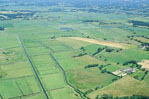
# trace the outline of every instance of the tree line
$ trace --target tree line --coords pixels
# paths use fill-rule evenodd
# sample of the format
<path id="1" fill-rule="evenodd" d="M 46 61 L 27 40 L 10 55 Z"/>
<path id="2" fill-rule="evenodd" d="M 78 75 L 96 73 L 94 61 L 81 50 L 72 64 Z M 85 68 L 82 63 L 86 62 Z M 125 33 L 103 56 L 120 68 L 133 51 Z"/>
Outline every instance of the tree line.
<path id="1" fill-rule="evenodd" d="M 101 96 L 97 95 L 95 99 L 149 99 L 149 96 L 137 95 L 128 96 L 120 97 L 114 97 L 111 95 L 105 94 Z"/>
<path id="2" fill-rule="evenodd" d="M 145 26 L 149 27 L 149 22 L 137 21 L 133 20 L 129 20 L 128 22 L 133 24 L 134 28 L 136 26 Z"/>

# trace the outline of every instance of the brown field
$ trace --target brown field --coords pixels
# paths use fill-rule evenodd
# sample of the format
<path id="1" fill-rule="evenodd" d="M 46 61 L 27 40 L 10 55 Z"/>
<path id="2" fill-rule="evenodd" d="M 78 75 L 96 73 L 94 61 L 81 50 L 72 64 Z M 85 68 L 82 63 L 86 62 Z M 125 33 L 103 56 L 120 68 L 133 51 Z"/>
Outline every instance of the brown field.
<path id="1" fill-rule="evenodd" d="M 97 44 L 107 46 L 118 48 L 120 48 L 127 49 L 128 47 L 128 45 L 127 44 L 115 43 L 116 42 L 103 41 L 92 39 L 87 38 L 75 37 L 68 37 L 75 40 L 78 40 L 90 43 L 95 44 Z"/>
<path id="2" fill-rule="evenodd" d="M 149 70 L 149 60 L 142 60 L 142 61 L 137 64 L 143 65 L 142 66 L 142 68 L 146 68 L 144 69 Z"/>

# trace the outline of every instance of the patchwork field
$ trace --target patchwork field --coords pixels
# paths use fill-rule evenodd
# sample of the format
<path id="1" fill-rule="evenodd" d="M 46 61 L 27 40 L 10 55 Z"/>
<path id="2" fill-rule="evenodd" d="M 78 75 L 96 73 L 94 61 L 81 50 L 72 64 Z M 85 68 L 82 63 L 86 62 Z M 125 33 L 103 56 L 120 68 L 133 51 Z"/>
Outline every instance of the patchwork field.
<path id="1" fill-rule="evenodd" d="M 0 0 L 0 99 L 115 99 L 123 98 L 138 99 L 148 99 L 149 95 L 149 46 L 148 9 L 149 3 L 145 2 L 132 0 L 132 4 L 129 0 L 121 0 L 122 4 L 119 0 L 112 0 L 109 2 L 102 0 L 95 2 L 88 0 L 80 1 L 82 0 L 55 0 L 39 0 Z M 130 3 L 130 5 L 126 4 Z"/>

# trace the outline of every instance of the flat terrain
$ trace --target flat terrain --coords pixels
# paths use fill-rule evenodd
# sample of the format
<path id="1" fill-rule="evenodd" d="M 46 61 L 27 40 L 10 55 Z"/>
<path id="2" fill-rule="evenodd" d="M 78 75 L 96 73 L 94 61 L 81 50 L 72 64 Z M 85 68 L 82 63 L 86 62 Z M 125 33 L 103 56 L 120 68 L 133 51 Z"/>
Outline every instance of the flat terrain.
<path id="1" fill-rule="evenodd" d="M 95 44 L 97 44 L 107 46 L 118 48 L 122 48 L 127 49 L 128 47 L 127 46 L 129 45 L 117 43 L 105 41 L 101 41 L 93 39 L 84 38 L 76 37 L 69 37 L 72 39 L 78 40 L 90 43 Z"/>
<path id="2" fill-rule="evenodd" d="M 89 99 L 99 99 L 106 96 L 113 97 L 129 97 L 134 95 L 138 95 L 135 97 L 149 97 L 149 46 L 148 7 L 149 3 L 141 1 L 132 0 L 132 2 L 122 0 L 122 3 L 117 0 L 111 0 L 111 2 L 107 2 L 103 0 L 98 0 L 98 2 L 94 2 L 89 0 L 62 0 L 21 0 L 0 0 L 0 99 Z M 129 2 L 130 4 L 126 6 Z"/>
<path id="3" fill-rule="evenodd" d="M 149 85 L 148 87 L 144 87 L 146 86 L 146 83 L 143 81 L 138 81 L 135 79 L 131 77 L 127 76 L 121 79 L 122 80 L 117 81 L 110 85 L 92 94 L 89 94 L 89 97 L 95 97 L 97 93 L 100 94 L 111 94 L 115 96 L 124 96 L 129 95 L 127 96 L 134 94 L 139 94 L 137 95 L 141 94 L 145 95 L 149 95 L 148 92 L 149 90 L 148 89 Z"/>

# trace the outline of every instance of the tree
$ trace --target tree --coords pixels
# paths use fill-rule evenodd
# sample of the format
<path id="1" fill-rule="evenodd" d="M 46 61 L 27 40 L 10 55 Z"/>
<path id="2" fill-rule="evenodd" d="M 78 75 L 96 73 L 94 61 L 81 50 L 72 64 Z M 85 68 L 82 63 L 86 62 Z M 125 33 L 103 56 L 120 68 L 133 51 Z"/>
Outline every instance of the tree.
<path id="1" fill-rule="evenodd" d="M 57 37 L 53 36 L 52 35 L 51 39 L 55 39 Z"/>
<path id="2" fill-rule="evenodd" d="M 117 62 L 117 66 L 118 65 L 121 63 Z"/>
<path id="3" fill-rule="evenodd" d="M 103 73 L 107 72 L 107 70 L 105 69 L 100 72 Z"/>
<path id="4" fill-rule="evenodd" d="M 102 65 L 101 65 L 100 64 L 99 68 L 101 71 L 104 66 Z"/>
<path id="5" fill-rule="evenodd" d="M 113 96 L 112 95 L 104 94 L 101 96 L 101 99 L 113 99 Z"/>
<path id="6" fill-rule="evenodd" d="M 140 78 L 136 75 L 136 76 L 133 77 L 136 79 Z"/>
<path id="7" fill-rule="evenodd" d="M 107 59 L 104 59 L 104 61 L 107 61 Z"/>
<path id="8" fill-rule="evenodd" d="M 119 79 L 116 77 L 112 79 L 113 82 Z"/>
<path id="9" fill-rule="evenodd" d="M 99 95 L 97 95 L 95 99 L 99 99 Z"/>
<path id="10" fill-rule="evenodd" d="M 106 51 L 107 52 L 112 52 L 114 49 L 107 48 Z"/>
<path id="11" fill-rule="evenodd" d="M 85 48 L 83 47 L 81 47 L 80 50 L 85 51 Z"/>

